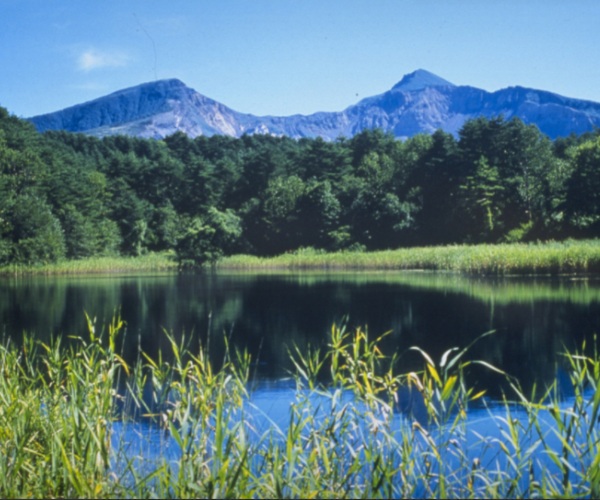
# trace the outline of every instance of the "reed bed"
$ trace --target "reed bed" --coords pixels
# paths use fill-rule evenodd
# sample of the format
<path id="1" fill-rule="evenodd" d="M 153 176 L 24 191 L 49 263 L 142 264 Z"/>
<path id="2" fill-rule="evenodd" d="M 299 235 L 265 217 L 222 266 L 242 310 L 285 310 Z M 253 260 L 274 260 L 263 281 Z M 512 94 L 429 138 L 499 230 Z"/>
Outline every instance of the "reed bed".
<path id="1" fill-rule="evenodd" d="M 516 243 L 509 244 L 455 245 L 433 247 L 413 247 L 370 252 L 360 251 L 327 252 L 310 248 L 304 248 L 273 257 L 262 257 L 242 254 L 224 257 L 212 265 L 214 269 L 230 271 L 331 270 L 422 270 L 445 271 L 480 275 L 581 274 L 600 272 L 600 240 L 568 240 L 561 242 Z M 137 257 L 99 257 L 28 266 L 24 265 L 9 265 L 0 267 L 0 275 L 58 275 L 115 274 L 157 272 L 176 272 L 179 268 L 175 254 L 171 252 L 151 253 Z"/>
<path id="2" fill-rule="evenodd" d="M 369 252 L 354 252 L 348 251 L 328 253 L 308 248 L 269 258 L 264 258 L 246 255 L 226 257 L 218 263 L 218 268 L 227 270 L 274 269 L 306 270 L 313 269 L 348 270 L 353 269 L 376 270 L 400 270 L 404 269 L 446 271 L 476 274 L 508 275 L 517 274 L 555 274 L 594 273 L 600 271 L 600 240 L 569 241 L 559 242 L 470 245 L 455 245 L 435 247 L 419 247 Z"/>
<path id="3" fill-rule="evenodd" d="M 177 270 L 178 266 L 173 253 L 167 252 L 163 253 L 151 253 L 137 257 L 110 256 L 98 257 L 76 260 L 67 260 L 54 263 L 31 265 L 8 265 L 0 267 L 0 275 L 73 275 L 96 274 L 123 274 L 157 272 L 172 272 Z"/>
<path id="4" fill-rule="evenodd" d="M 27 337 L 21 345 L 6 343 L 0 348 L 0 491 L 1 497 L 172 498 L 296 498 L 323 497 L 346 498 L 447 498 L 598 497 L 600 493 L 600 435 L 596 425 L 600 412 L 600 358 L 597 352 L 565 354 L 575 397 L 561 403 L 553 386 L 539 399 L 531 402 L 506 373 L 515 395 L 501 404 L 501 413 L 490 411 L 493 433 L 487 434 L 467 416 L 484 398 L 484 392 L 467 387 L 464 374 L 475 365 L 497 370 L 483 361 L 467 360 L 469 348 L 449 350 L 436 362 L 418 348 L 411 349 L 424 361 L 421 372 L 397 373 L 397 357 L 387 357 L 380 349 L 381 338 L 371 340 L 365 330 L 332 327 L 326 350 L 289 351 L 297 371 L 287 425 L 261 427 L 248 386 L 250 360 L 248 355 L 228 349 L 219 369 L 213 367 L 205 347 L 192 354 L 168 335 L 172 351 L 154 360 L 142 353 L 133 367 L 116 353 L 124 325 L 118 317 L 112 320 L 105 334 L 96 332 L 96 324 L 88 318 L 89 338 L 74 337 L 45 344 Z M 402 409 L 397 397 L 401 390 L 413 391 L 424 412 L 420 416 Z M 151 452 L 145 455 L 137 451 L 146 438 Z M 147 430 L 133 438 L 126 428 Z"/>

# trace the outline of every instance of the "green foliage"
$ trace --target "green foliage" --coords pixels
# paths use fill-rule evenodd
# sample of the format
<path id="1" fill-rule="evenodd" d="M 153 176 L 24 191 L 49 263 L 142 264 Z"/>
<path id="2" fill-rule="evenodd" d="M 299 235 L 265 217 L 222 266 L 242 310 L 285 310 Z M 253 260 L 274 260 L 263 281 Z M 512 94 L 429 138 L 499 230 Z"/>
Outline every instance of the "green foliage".
<path id="1" fill-rule="evenodd" d="M 462 198 L 459 186 L 460 180 L 457 162 L 457 152 L 458 146 L 454 137 L 441 131 L 437 131 L 427 140 L 421 137 L 415 138 L 406 144 L 405 151 L 408 174 L 407 184 L 412 191 L 410 198 L 415 200 L 415 223 L 419 235 L 418 239 L 429 244 L 435 244 L 448 243 L 456 240 L 462 233 L 456 226 L 456 213 L 459 209 L 458 200 Z M 424 149 L 420 151 L 415 151 L 417 145 Z"/>
<path id="2" fill-rule="evenodd" d="M 206 264 L 213 264 L 222 256 L 230 252 L 241 233 L 240 219 L 230 209 L 223 212 L 211 207 L 205 216 L 193 218 L 184 231 L 176 246 L 177 258 L 181 267 L 201 267 Z"/>
<path id="3" fill-rule="evenodd" d="M 75 347 L 67 350 L 58 339 L 49 345 L 34 342 L 30 337 L 25 339 L 21 351 L 4 345 L 0 349 L 0 439 L 3 451 L 0 461 L 0 496 L 5 497 L 91 497 L 118 495 L 108 476 L 112 459 L 111 450 L 110 424 L 116 415 L 116 402 L 114 389 L 119 373 L 123 370 L 127 373 L 128 367 L 115 350 L 115 340 L 124 325 L 117 317 L 109 326 L 107 346 L 102 336 L 95 336 L 95 324 L 88 318 L 90 340 L 77 339 Z"/>
<path id="4" fill-rule="evenodd" d="M 302 178 L 309 180 L 313 179 L 324 180 L 322 179 L 336 180 L 350 171 L 350 161 L 348 149 L 338 142 L 329 143 L 320 138 L 309 141 L 306 141 L 306 147 L 302 148 L 295 161 L 295 171 L 302 174 Z"/>
<path id="5" fill-rule="evenodd" d="M 599 227 L 600 217 L 600 177 L 598 173 L 600 169 L 600 137 L 577 146 L 573 154 L 574 171 L 567 185 L 567 196 L 566 207 L 568 216 L 575 228 L 584 230 L 588 233 Z"/>
<path id="6" fill-rule="evenodd" d="M 66 250 L 63 232 L 58 220 L 52 213 L 49 206 L 38 197 L 32 194 L 17 196 L 9 208 L 9 218 L 11 222 L 11 228 L 7 238 L 12 242 L 11 261 L 16 263 L 27 264 L 53 262 L 63 258 Z"/>
<path id="7" fill-rule="evenodd" d="M 332 188 L 332 183 L 327 180 L 321 182 L 313 180 L 308 184 L 304 193 L 298 202 L 298 216 L 302 229 L 301 243 L 319 248 L 328 249 L 337 245 L 337 248 L 343 247 L 344 242 L 336 238 L 336 234 L 342 213 L 342 207 Z"/>
<path id="8" fill-rule="evenodd" d="M 504 240 L 507 243 L 517 243 L 526 241 L 533 227 L 533 222 L 532 221 L 523 224 L 517 228 L 511 230 L 505 235 Z"/>
<path id="9" fill-rule="evenodd" d="M 95 220 L 82 214 L 72 205 L 65 205 L 60 214 L 65 235 L 65 239 L 68 246 L 67 255 L 72 258 L 77 259 L 93 256 L 108 255 L 112 255 L 117 254 L 121 240 L 117 224 L 112 220 L 103 218 Z"/>
<path id="10" fill-rule="evenodd" d="M 164 205 L 156 207 L 150 225 L 152 229 L 153 240 L 150 244 L 151 250 L 165 250 L 172 249 L 176 246 L 179 236 L 181 230 L 180 225 L 181 218 L 168 199 Z"/>
<path id="11" fill-rule="evenodd" d="M 179 132 L 161 141 L 127 137 L 94 138 L 63 132 L 37 134 L 31 125 L 3 111 L 0 115 L 0 262 L 40 262 L 58 258 L 78 259 L 113 254 L 139 256 L 152 251 L 177 250 L 187 255 L 181 261 L 194 262 L 191 240 L 212 241 L 197 262 L 209 262 L 235 249 L 258 255 L 273 255 L 308 246 L 328 250 L 363 248 L 368 250 L 444 244 L 597 237 L 600 229 L 598 134 L 550 141 L 535 128 L 516 119 L 482 117 L 465 123 L 456 137 L 441 131 L 400 141 L 378 130 L 364 131 L 351 138 L 332 141 L 253 135 L 237 139 L 221 136 L 189 138 Z M 17 253 L 14 228 L 24 224 L 15 207 L 20 196 L 37 198 L 37 221 L 28 224 L 34 233 L 43 232 L 39 214 L 45 211 L 53 229 L 44 235 L 30 234 Z M 221 225 L 205 222 L 216 213 L 227 213 L 238 219 L 240 230 L 232 231 L 228 238 L 211 237 L 207 228 Z M 51 249 L 44 253 L 40 241 L 48 241 Z"/>
<path id="12" fill-rule="evenodd" d="M 467 176 L 465 184 L 459 187 L 465 192 L 463 200 L 465 207 L 465 211 L 470 215 L 471 225 L 468 232 L 474 235 L 477 240 L 482 241 L 489 241 L 494 234 L 497 225 L 502 213 L 502 207 L 499 200 L 499 195 L 503 188 L 499 181 L 499 174 L 497 168 L 491 167 L 485 157 L 481 157 L 476 163 L 476 169 L 473 175 Z"/>
<path id="13" fill-rule="evenodd" d="M 305 186 L 303 181 L 298 176 L 291 176 L 286 178 L 282 177 L 277 177 L 270 181 L 265 192 L 264 208 L 266 220 L 273 222 L 287 218 L 295 209 L 298 199 L 304 194 Z"/>
<path id="14" fill-rule="evenodd" d="M 135 366 L 129 366 L 116 350 L 125 325 L 117 316 L 103 330 L 86 314 L 88 335 L 44 344 L 27 335 L 21 345 L 0 345 L 0 495 L 5 498 L 53 497 L 120 498 L 286 498 L 290 497 L 357 498 L 543 498 L 570 497 L 597 498 L 600 493 L 599 431 L 596 424 L 600 414 L 600 358 L 596 349 L 583 345 L 580 352 L 563 353 L 574 396 L 563 403 L 554 384 L 539 399 L 527 398 L 516 380 L 484 361 L 467 358 L 471 346 L 448 349 L 438 361 L 416 346 L 408 350 L 420 356 L 422 369 L 400 373 L 398 357 L 386 354 L 382 336 L 372 339 L 365 328 L 350 330 L 332 325 L 326 349 L 291 349 L 296 389 L 291 391 L 287 423 L 280 427 L 272 422 L 265 428 L 253 407 L 248 385 L 251 360 L 247 354 L 227 348 L 219 369 L 214 366 L 206 346 L 192 352 L 165 332 L 168 348 L 155 359 L 142 352 Z M 485 418 L 491 423 L 483 434 L 478 427 L 483 418 L 468 419 L 475 404 L 480 404 L 486 391 L 467 386 L 467 371 L 476 366 L 499 373 L 514 391 Z M 119 428 L 138 426 L 140 418 L 162 435 L 159 441 L 138 431 L 139 448 L 153 449 L 151 455 L 139 454 Z M 400 413 L 398 395 L 407 390 L 422 402 L 423 413 Z"/>

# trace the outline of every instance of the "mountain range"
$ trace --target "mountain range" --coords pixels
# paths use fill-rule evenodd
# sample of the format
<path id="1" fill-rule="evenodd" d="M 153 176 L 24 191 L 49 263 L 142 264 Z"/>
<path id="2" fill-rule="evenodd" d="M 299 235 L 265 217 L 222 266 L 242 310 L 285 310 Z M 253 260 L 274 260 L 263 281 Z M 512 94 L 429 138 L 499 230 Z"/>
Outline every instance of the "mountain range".
<path id="1" fill-rule="evenodd" d="M 294 138 L 320 138 L 334 140 L 341 136 L 350 137 L 366 129 L 379 128 L 399 138 L 407 138 L 419 133 L 431 133 L 439 129 L 456 135 L 466 120 L 482 116 L 490 118 L 501 115 L 507 119 L 517 117 L 527 124 L 533 124 L 552 139 L 573 133 L 580 134 L 600 126 L 600 103 L 561 96 L 555 93 L 516 86 L 491 92 L 469 86 L 458 86 L 425 70 L 418 70 L 405 76 L 389 90 L 381 94 L 363 99 L 340 112 L 318 112 L 310 115 L 274 116 L 257 116 L 236 111 L 193 90 L 177 79 L 160 80 L 125 89 L 91 101 L 51 113 L 28 118 L 39 131 L 66 130 L 100 137 L 119 134 L 148 138 L 163 138 L 179 130 L 192 137 L 217 134 L 238 137 L 244 134 L 263 134 L 284 135 Z"/>

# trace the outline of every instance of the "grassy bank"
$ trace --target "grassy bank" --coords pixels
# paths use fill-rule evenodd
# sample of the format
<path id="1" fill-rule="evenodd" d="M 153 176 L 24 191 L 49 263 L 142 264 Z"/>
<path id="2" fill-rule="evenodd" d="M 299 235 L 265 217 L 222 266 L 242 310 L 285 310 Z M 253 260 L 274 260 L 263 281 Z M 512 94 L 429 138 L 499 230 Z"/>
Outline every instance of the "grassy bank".
<path id="1" fill-rule="evenodd" d="M 600 271 L 600 240 L 591 240 L 579 241 L 570 240 L 563 242 L 532 243 L 528 244 L 462 245 L 409 248 L 370 252 L 348 252 L 326 253 L 308 249 L 269 258 L 241 255 L 224 258 L 219 262 L 218 267 L 226 270 L 259 269 L 315 269 L 348 270 L 353 269 L 376 270 L 402 270 L 402 269 L 447 271 L 477 274 L 541 274 L 594 273 Z"/>
<path id="2" fill-rule="evenodd" d="M 120 274 L 150 272 L 177 271 L 177 264 L 172 253 L 150 253 L 139 257 L 121 257 L 117 256 L 105 257 L 99 257 L 77 260 L 67 260 L 54 263 L 31 265 L 9 265 L 0 267 L 0 275 L 72 275 L 95 274 Z"/>
<path id="3" fill-rule="evenodd" d="M 600 240 L 568 240 L 563 242 L 554 242 L 519 244 L 475 245 L 457 245 L 433 247 L 419 247 L 369 252 L 355 252 L 345 251 L 329 253 L 309 248 L 272 257 L 261 257 L 249 255 L 235 255 L 223 258 L 216 263 L 216 269 L 231 271 L 328 270 L 428 270 L 487 275 L 570 274 L 600 273 Z M 31 266 L 15 265 L 0 267 L 0 275 L 38 274 L 43 275 L 109 274 L 165 271 L 177 271 L 178 265 L 174 253 L 151 253 L 140 257 L 102 257 Z"/>
<path id="4" fill-rule="evenodd" d="M 597 497 L 600 493 L 600 434 L 595 424 L 600 412 L 600 356 L 565 355 L 576 397 L 563 405 L 550 388 L 547 398 L 531 403 L 514 386 L 517 403 L 505 403 L 499 417 L 494 417 L 494 435 L 481 434 L 467 417 L 482 393 L 466 387 L 463 375 L 477 361 L 467 361 L 468 350 L 449 351 L 437 362 L 417 349 L 423 360 L 422 372 L 398 373 L 395 360 L 385 356 L 363 330 L 348 332 L 332 327 L 327 352 L 291 353 L 296 367 L 296 389 L 291 396 L 288 425 L 260 430 L 248 390 L 249 359 L 245 354 L 228 353 L 221 369 L 215 371 L 204 348 L 192 354 L 171 341 L 170 363 L 142 355 L 135 367 L 129 367 L 117 353 L 122 322 L 115 318 L 103 336 L 89 320 L 89 339 L 76 338 L 68 347 L 57 340 L 49 345 L 27 339 L 22 346 L 2 345 L 0 352 L 0 497 L 190 498 L 393 497 L 489 498 L 578 496 Z M 118 431 L 142 419 L 162 437 L 148 444 L 153 453 L 143 456 L 129 434 Z M 411 388 L 421 399 L 426 417 L 417 419 L 399 413 L 396 398 L 402 388 Z M 151 435 L 140 431 L 133 439 L 139 443 Z"/>

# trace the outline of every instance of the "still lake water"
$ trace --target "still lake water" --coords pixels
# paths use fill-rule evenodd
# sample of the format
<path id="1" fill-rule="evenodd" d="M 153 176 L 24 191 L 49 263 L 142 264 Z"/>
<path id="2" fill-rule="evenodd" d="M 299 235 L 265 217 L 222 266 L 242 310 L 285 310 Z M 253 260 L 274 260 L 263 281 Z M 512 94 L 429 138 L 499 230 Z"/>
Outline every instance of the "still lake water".
<path id="1" fill-rule="evenodd" d="M 224 274 L 96 277 L 50 277 L 4 278 L 0 281 L 0 333 L 16 340 L 26 331 L 45 341 L 57 334 L 86 336 L 85 312 L 96 318 L 98 326 L 108 323 L 118 309 L 128 326 L 124 341 L 124 357 L 131 361 L 136 359 L 139 345 L 152 356 L 167 345 L 164 329 L 179 339 L 184 334 L 193 348 L 198 342 L 209 343 L 209 349 L 216 362 L 223 358 L 224 336 L 230 337 L 234 346 L 248 349 L 254 361 L 252 379 L 269 388 L 270 382 L 289 376 L 288 348 L 325 345 L 332 324 L 345 322 L 348 327 L 367 327 L 372 339 L 389 330 L 384 343 L 385 354 L 398 353 L 406 371 L 423 367 L 422 358 L 408 347 L 419 346 L 437 361 L 448 348 L 466 346 L 483 333 L 494 329 L 496 333 L 479 341 L 470 352 L 469 358 L 484 360 L 516 376 L 527 390 L 535 382 L 545 386 L 561 375 L 561 350 L 579 348 L 585 338 L 589 343 L 600 329 L 600 278 L 470 278 L 451 274 L 394 272 L 376 273 Z M 486 389 L 492 399 L 501 396 L 501 379 L 484 370 L 471 374 L 471 381 Z"/>

